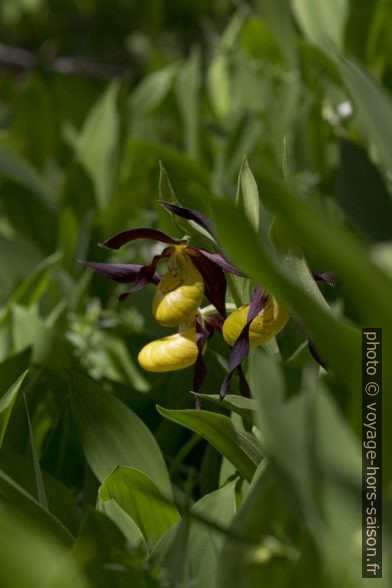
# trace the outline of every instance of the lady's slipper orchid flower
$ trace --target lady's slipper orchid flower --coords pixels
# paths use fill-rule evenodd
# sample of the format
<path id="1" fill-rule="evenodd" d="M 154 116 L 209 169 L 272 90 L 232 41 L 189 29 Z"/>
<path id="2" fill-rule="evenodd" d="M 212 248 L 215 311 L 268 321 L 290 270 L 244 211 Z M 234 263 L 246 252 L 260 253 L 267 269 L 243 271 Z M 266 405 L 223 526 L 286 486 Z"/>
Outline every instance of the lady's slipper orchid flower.
<path id="1" fill-rule="evenodd" d="M 132 292 L 139 290 L 151 282 L 158 286 L 153 305 L 153 313 L 158 321 L 166 325 L 175 326 L 194 317 L 204 295 L 212 303 L 222 316 L 226 318 L 225 297 L 227 285 L 224 270 L 237 275 L 243 274 L 219 253 L 212 253 L 201 248 L 189 247 L 187 240 L 174 238 L 156 229 L 140 228 L 122 232 L 102 243 L 100 247 L 118 250 L 127 243 L 144 238 L 162 242 L 168 245 L 159 255 L 154 256 L 149 265 L 145 266 L 119 264 L 106 264 L 94 262 L 81 262 L 113 280 L 123 283 L 127 281 L 134 283 L 133 287 L 119 296 L 122 301 Z M 160 203 L 173 213 L 195 221 L 212 234 L 214 230 L 211 221 L 199 212 L 175 206 L 165 202 Z M 167 271 L 162 278 L 157 271 L 157 263 L 164 258 L 169 258 Z"/>
<path id="2" fill-rule="evenodd" d="M 249 329 L 249 341 L 250 347 L 255 347 L 264 343 L 276 335 L 283 329 L 287 322 L 289 317 L 287 312 L 278 302 L 274 297 L 268 296 L 264 307 L 255 317 L 250 324 Z M 230 346 L 234 345 L 242 330 L 246 324 L 249 310 L 249 304 L 239 308 L 232 313 L 224 322 L 222 331 L 224 339 Z"/>
<path id="3" fill-rule="evenodd" d="M 199 392 L 206 370 L 202 357 L 205 351 L 208 339 L 212 336 L 214 329 L 220 329 L 226 315 L 225 298 L 227 285 L 224 270 L 237 275 L 244 275 L 220 253 L 213 253 L 203 249 L 188 246 L 188 240 L 174 238 L 156 229 L 140 228 L 122 232 L 102 243 L 101 247 L 117 250 L 124 245 L 137 239 L 146 238 L 167 244 L 161 253 L 154 256 L 149 265 L 100 263 L 96 262 L 81 262 L 99 273 L 119 283 L 133 283 L 132 288 L 121 294 L 119 299 L 123 301 L 131 292 L 139 290 L 151 282 L 157 286 L 153 300 L 152 313 L 156 320 L 163 325 L 180 327 L 178 333 L 149 343 L 140 351 L 138 359 L 141 366 L 148 371 L 161 372 L 179 370 L 195 364 L 193 390 Z M 197 223 L 214 237 L 215 233 L 212 221 L 197 211 L 161 201 L 160 204 L 172 213 Z M 204 294 L 222 316 L 201 317 L 199 310 Z M 162 277 L 157 270 L 157 263 L 164 258 L 168 258 L 167 270 Z"/>
<path id="4" fill-rule="evenodd" d="M 183 369 L 195 364 L 199 353 L 198 346 L 196 342 L 196 329 L 195 324 L 191 325 L 188 324 L 179 326 L 178 333 L 158 339 L 149 343 L 142 348 L 138 356 L 138 362 L 145 370 L 153 372 L 168 372 Z M 206 352 L 207 343 L 205 342 L 203 346 L 202 353 Z"/>
<path id="5" fill-rule="evenodd" d="M 250 304 L 242 307 L 233 312 L 226 320 L 222 327 L 223 336 L 228 343 L 233 345 L 229 360 L 229 369 L 220 391 L 220 396 L 222 400 L 229 391 L 230 383 L 235 371 L 239 373 L 241 395 L 250 396 L 250 391 L 241 369 L 241 364 L 249 354 L 250 347 L 262 344 L 274 336 L 283 329 L 289 318 L 287 313 L 273 297 L 265 292 L 257 285 L 253 290 Z"/>

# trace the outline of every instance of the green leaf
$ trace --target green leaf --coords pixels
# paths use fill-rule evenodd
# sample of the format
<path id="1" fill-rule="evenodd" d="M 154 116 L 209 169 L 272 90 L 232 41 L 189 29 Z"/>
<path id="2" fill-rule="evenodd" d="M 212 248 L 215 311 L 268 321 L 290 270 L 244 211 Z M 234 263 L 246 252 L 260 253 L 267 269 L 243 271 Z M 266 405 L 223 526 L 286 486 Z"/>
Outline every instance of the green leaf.
<path id="1" fill-rule="evenodd" d="M 390 97 L 383 88 L 364 71 L 361 66 L 348 59 L 343 58 L 338 61 L 338 66 L 345 84 L 353 99 L 361 122 L 369 139 L 373 142 L 377 149 L 379 157 L 386 169 L 392 169 L 392 106 Z"/>
<path id="2" fill-rule="evenodd" d="M 238 179 L 237 193 L 236 198 L 236 206 L 242 210 L 257 233 L 259 224 L 260 207 L 259 194 L 256 182 L 253 174 L 250 168 L 246 157 L 244 157 Z"/>
<path id="3" fill-rule="evenodd" d="M 19 185 L 34 193 L 42 204 L 48 205 L 48 188 L 41 176 L 30 163 L 15 153 L 1 146 L 0 151 L 0 175 L 1 179 L 10 181 Z"/>
<path id="4" fill-rule="evenodd" d="M 24 372 L 29 366 L 31 355 L 31 349 L 27 348 L 21 352 L 10 357 L 6 360 L 0 363 L 0 379 L 2 390 L 0 393 L 0 397 L 12 385 L 22 372 Z"/>
<path id="5" fill-rule="evenodd" d="M 57 536 L 64 544 L 71 545 L 73 541 L 73 537 L 60 520 L 43 508 L 38 501 L 30 495 L 4 472 L 0 469 L 0 495 L 9 503 L 15 507 L 26 517 L 32 520 L 46 530 L 48 530 Z"/>
<path id="6" fill-rule="evenodd" d="M 24 399 L 27 419 L 29 432 L 29 436 L 32 456 L 38 500 L 42 507 L 48 510 L 48 504 L 44 482 L 35 443 L 34 435 L 32 427 L 27 403 L 25 395 L 24 394 Z"/>
<path id="7" fill-rule="evenodd" d="M 228 528 L 236 512 L 235 487 L 235 481 L 203 497 L 190 508 L 189 518 L 183 519 L 179 525 L 169 530 L 155 547 L 151 558 L 161 560 L 165 567 L 169 566 L 173 581 L 177 580 L 176 585 L 180 585 L 181 581 L 189 582 L 197 588 L 215 588 L 217 580 L 217 569 L 220 553 L 224 539 L 224 530 Z M 222 533 L 206 523 L 203 523 L 203 519 L 221 527 Z M 192 515 L 201 517 L 197 520 Z M 182 557 L 178 557 L 179 553 Z"/>
<path id="8" fill-rule="evenodd" d="M 61 258 L 61 252 L 56 252 L 40 262 L 34 270 L 14 291 L 11 297 L 12 302 L 25 306 L 32 306 L 38 301 L 47 288 L 50 272 Z"/>
<path id="9" fill-rule="evenodd" d="M 319 572 L 312 568 L 319 566 L 313 553 L 306 544 L 304 552 L 300 553 L 303 532 L 295 538 L 295 545 L 290 542 L 290 529 L 298 530 L 290 510 L 290 503 L 285 503 L 282 492 L 270 466 L 265 459 L 259 466 L 246 495 L 229 529 L 231 536 L 226 537 L 219 557 L 217 573 L 218 577 L 217 588 L 244 586 L 251 588 L 266 585 L 272 585 L 278 588 L 286 588 L 290 579 L 294 578 L 299 581 L 298 560 L 301 555 L 301 562 L 309 551 L 314 561 L 306 562 L 304 581 L 299 584 L 305 586 L 310 573 L 313 581 L 319 578 Z M 234 540 L 232 535 L 241 537 L 241 540 Z"/>
<path id="10" fill-rule="evenodd" d="M 279 44 L 288 64 L 295 66 L 297 62 L 297 44 L 295 26 L 292 16 L 292 12 L 290 4 L 290 0 L 274 0 L 274 3 L 267 0 L 258 0 L 258 11 L 267 25 L 268 29 L 274 33 L 276 39 Z"/>
<path id="11" fill-rule="evenodd" d="M 112 82 L 89 113 L 78 138 L 75 146 L 77 157 L 92 179 L 94 184 L 97 203 L 99 209 L 105 209 L 110 199 L 114 184 L 117 151 L 119 135 L 119 116 L 117 111 L 116 104 L 119 87 L 118 82 Z"/>
<path id="12" fill-rule="evenodd" d="M 200 150 L 200 111 L 201 65 L 200 51 L 197 49 L 193 49 L 188 60 L 179 70 L 177 74 L 176 85 L 176 94 L 182 117 L 185 143 L 185 151 L 190 157 L 197 158 Z"/>
<path id="13" fill-rule="evenodd" d="M 348 586 L 357 586 L 360 563 L 360 553 L 355 549 L 348 549 L 346 545 L 353 545 L 361 527 L 360 505 L 361 501 L 361 454 L 358 442 L 334 403 L 325 385 L 319 378 L 316 370 L 305 371 L 300 392 L 286 400 L 285 386 L 281 365 L 272 358 L 256 350 L 251 361 L 251 379 L 258 406 L 258 420 L 268 458 L 288 502 L 297 514 L 299 523 L 306 525 L 325 564 L 324 572 L 326 579 L 331 572 L 331 585 L 338 585 L 343 576 Z M 262 373 L 263 385 L 258 385 Z"/>
<path id="14" fill-rule="evenodd" d="M 116 524 L 118 528 L 123 534 L 129 544 L 134 547 L 140 545 L 144 545 L 145 541 L 141 530 L 135 522 L 121 507 L 114 499 L 104 501 L 98 500 L 97 505 L 97 509 L 103 513 Z"/>
<path id="15" fill-rule="evenodd" d="M 170 65 L 153 72 L 143 78 L 133 91 L 129 100 L 129 106 L 131 115 L 134 119 L 133 123 L 137 124 L 139 118 L 145 115 L 149 111 L 158 106 L 167 95 L 172 86 L 174 78 L 178 68 L 177 64 L 170 64 Z"/>
<path id="16" fill-rule="evenodd" d="M 109 500 L 114 500 L 131 518 L 137 525 L 142 532 L 145 539 L 149 544 L 155 544 L 160 537 L 180 519 L 179 514 L 176 508 L 162 494 L 148 476 L 139 470 L 127 467 L 118 467 L 102 483 L 99 490 L 99 499 L 104 503 Z"/>
<path id="17" fill-rule="evenodd" d="M 252 436 L 237 430 L 229 418 L 223 415 L 218 414 L 201 410 L 190 409 L 184 410 L 170 410 L 157 406 L 158 412 L 163 416 L 190 429 L 204 438 L 233 464 L 244 478 L 250 481 L 258 464 L 262 458 L 259 445 L 256 439 Z"/>
<path id="18" fill-rule="evenodd" d="M 207 394 L 201 394 L 197 394 L 201 399 L 209 401 L 218 406 L 226 408 L 231 411 L 238 414 L 249 422 L 253 424 L 253 416 L 256 409 L 256 403 L 254 399 L 247 398 L 240 396 L 227 394 L 223 400 L 221 400 L 219 395 Z"/>
<path id="19" fill-rule="evenodd" d="M 324 48 L 328 42 L 333 41 L 338 49 L 343 49 L 344 32 L 345 24 L 349 8 L 347 0 L 332 0 L 325 2 L 322 0 L 292 0 L 291 3 L 294 14 L 305 36 L 313 43 Z"/>
<path id="20" fill-rule="evenodd" d="M 140 585 L 132 569 L 127 569 L 125 562 L 129 556 L 130 547 L 134 543 L 128 541 L 127 535 L 123 534 L 108 516 L 94 509 L 90 508 L 82 522 L 79 534 L 73 548 L 73 552 L 76 556 L 77 560 L 83 564 L 83 571 L 88 577 L 91 586 L 95 588 L 125 588 L 131 586 L 139 587 Z"/>
<path id="21" fill-rule="evenodd" d="M 165 496 L 171 496 L 171 487 L 167 469 L 160 450 L 152 434 L 140 418 L 115 397 L 102 389 L 89 379 L 71 371 L 69 375 L 71 406 L 83 449 L 90 467 L 101 482 L 119 465 L 128 466 L 139 469 L 148 476 Z"/>
<path id="22" fill-rule="evenodd" d="M 41 254 L 50 255 L 56 247 L 56 234 L 57 220 L 55 207 L 52 202 L 45 196 L 32 191 L 29 187 L 25 186 L 22 183 L 12 182 L 3 182 L 0 192 L 0 201 L 2 204 L 4 214 L 9 220 L 13 228 L 17 235 L 27 239 L 35 248 L 39 249 Z"/>
<path id="23" fill-rule="evenodd" d="M 4 393 L 0 399 L 0 448 L 3 441 L 4 437 L 12 410 L 14 404 L 19 392 L 23 382 L 29 370 L 26 370 L 9 389 Z"/>
<path id="24" fill-rule="evenodd" d="M 188 552 L 185 564 L 188 569 L 188 573 L 189 577 L 196 579 L 196 585 L 200 588 L 216 588 L 218 555 L 220 553 L 224 538 L 222 534 L 216 531 L 213 531 L 201 522 L 191 521 L 189 530 L 188 541 Z M 209 519 L 223 527 L 228 527 L 232 520 L 236 512 L 235 491 L 235 481 L 203 497 L 192 507 L 191 512 L 196 513 Z"/>
<path id="25" fill-rule="evenodd" d="M 50 512 L 62 522 L 73 535 L 75 533 L 79 524 L 79 516 L 77 508 L 76 500 L 72 492 L 56 478 L 44 471 L 42 473 Z M 33 464 L 27 459 L 15 450 L 4 443 L 0 451 L 0 468 L 16 483 L 35 499 L 38 498 L 37 493 L 36 482 Z"/>
<path id="26" fill-rule="evenodd" d="M 1 583 L 3 588 L 13 588 L 17 586 L 21 588 L 70 588 L 88 588 L 87 581 L 79 568 L 78 564 L 71 551 L 49 533 L 47 529 L 43 530 L 18 515 L 2 503 L 0 509 L 0 555 Z"/>
<path id="27" fill-rule="evenodd" d="M 363 231 L 365 235 L 373 240 L 386 241 L 391 237 L 392 215 L 392 202 L 380 172 L 369 159 L 365 151 L 352 142 L 342 139 L 340 143 L 341 159 L 336 178 L 336 196 L 338 202 L 348 216 L 350 221 L 354 223 Z M 368 198 L 370 193 L 372 197 Z"/>
<path id="28" fill-rule="evenodd" d="M 66 367 L 70 365 L 71 359 L 72 346 L 66 338 L 57 330 L 49 327 L 39 315 L 36 307 L 26 307 L 15 304 L 10 305 L 11 315 L 11 327 L 13 346 L 13 351 L 17 353 L 30 346 L 33 348 L 32 360 L 36 363 L 46 366 L 50 369 L 54 370 Z"/>

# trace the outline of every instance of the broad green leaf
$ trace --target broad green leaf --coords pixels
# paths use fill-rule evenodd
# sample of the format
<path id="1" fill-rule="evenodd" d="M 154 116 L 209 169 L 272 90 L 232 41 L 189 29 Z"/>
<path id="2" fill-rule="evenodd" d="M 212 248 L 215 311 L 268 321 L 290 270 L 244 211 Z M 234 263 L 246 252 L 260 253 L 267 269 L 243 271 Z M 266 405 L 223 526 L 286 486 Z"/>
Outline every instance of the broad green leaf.
<path id="1" fill-rule="evenodd" d="M 26 370 L 10 388 L 5 392 L 0 399 L 0 448 L 3 441 L 4 437 L 12 410 L 14 404 L 19 392 L 23 382 L 29 370 Z"/>
<path id="2" fill-rule="evenodd" d="M 202 400 L 206 400 L 214 404 L 225 408 L 233 412 L 238 414 L 253 424 L 253 416 L 256 409 L 256 403 L 254 399 L 246 398 L 241 396 L 228 394 L 222 401 L 219 395 L 211 394 L 199 394 L 198 395 Z"/>
<path id="3" fill-rule="evenodd" d="M 46 530 L 48 530 L 57 536 L 64 544 L 71 545 L 73 541 L 73 537 L 60 520 L 43 508 L 38 501 L 29 494 L 5 473 L 0 468 L 0 496 L 4 498 L 8 503 L 15 507 L 21 512 L 23 516 L 32 520 Z"/>
<path id="4" fill-rule="evenodd" d="M 119 133 L 119 117 L 116 104 L 119 87 L 117 82 L 113 82 L 90 111 L 76 142 L 75 149 L 79 160 L 89 174 L 94 184 L 97 203 L 99 209 L 105 209 L 112 194 L 114 183 Z"/>
<path id="5" fill-rule="evenodd" d="M 217 580 L 217 567 L 224 539 L 224 530 L 229 527 L 236 513 L 235 488 L 236 482 L 231 482 L 223 487 L 203 497 L 191 507 L 189 517 L 178 525 L 167 532 L 153 550 L 152 557 L 162 561 L 167 567 L 168 563 L 173 579 L 177 579 L 178 585 L 181 580 L 190 582 L 197 588 L 215 588 Z M 222 528 L 223 534 L 202 521 L 204 519 Z M 185 550 L 180 560 L 175 556 L 181 548 L 178 542 L 185 546 Z M 191 516 L 198 515 L 202 519 L 196 519 Z"/>
<path id="6" fill-rule="evenodd" d="M 244 478 L 249 481 L 251 480 L 255 470 L 262 457 L 259 444 L 255 438 L 236 429 L 230 419 L 226 416 L 202 410 L 189 409 L 185 410 L 169 410 L 157 405 L 157 410 L 165 417 L 192 430 L 204 438 L 233 464 Z"/>
<path id="7" fill-rule="evenodd" d="M 343 49 L 344 29 L 349 7 L 347 0 L 332 0 L 325 2 L 322 0 L 292 0 L 291 3 L 294 14 L 304 34 L 311 42 L 324 48 L 329 41 L 333 41 L 338 49 Z"/>
<path id="8" fill-rule="evenodd" d="M 392 109 L 391 98 L 382 87 L 365 72 L 361 66 L 348 59 L 343 58 L 338 61 L 338 66 L 345 84 L 352 97 L 358 113 L 358 115 L 368 138 L 373 142 L 377 149 L 378 154 L 386 169 L 392 170 Z"/>
<path id="9" fill-rule="evenodd" d="M 149 477 L 141 471 L 133 468 L 125 467 L 118 467 L 104 480 L 99 489 L 99 499 L 104 503 L 110 500 L 114 500 L 131 518 L 141 530 L 146 541 L 153 544 L 171 527 L 180 519 L 179 515 L 177 510 L 159 490 Z"/>
<path id="10" fill-rule="evenodd" d="M 223 542 L 224 537 L 221 533 L 214 531 L 201 523 L 191 520 L 190 524 L 188 540 L 188 551 L 187 560 L 185 563 L 188 569 L 188 577 L 196 579 L 196 586 L 200 588 L 215 588 L 217 579 L 217 565 Z M 192 507 L 191 511 L 207 518 L 217 523 L 221 526 L 226 527 L 230 524 L 236 512 L 235 491 L 235 481 L 222 488 L 203 497 Z"/>
<path id="11" fill-rule="evenodd" d="M 171 487 L 167 469 L 160 450 L 152 434 L 140 418 L 115 397 L 98 386 L 91 380 L 72 371 L 69 375 L 71 406 L 85 455 L 90 467 L 101 482 L 119 465 L 128 466 L 139 469 L 147 475 L 164 495 L 169 497 L 171 493 Z"/>
<path id="12" fill-rule="evenodd" d="M 259 194 L 256 182 L 253 174 L 250 168 L 246 157 L 244 157 L 239 175 L 237 189 L 236 202 L 236 206 L 242 210 L 257 233 L 259 224 L 260 207 Z"/>
<path id="13" fill-rule="evenodd" d="M 118 528 L 126 538 L 129 544 L 133 546 L 144 545 L 145 541 L 142 531 L 140 529 L 133 519 L 128 515 L 114 499 L 102 501 L 98 499 L 97 505 L 97 509 L 104 514 L 116 524 Z"/>
<path id="14" fill-rule="evenodd" d="M 33 525 L 3 504 L 0 504 L 0 554 L 1 584 L 3 588 L 48 588 L 88 588 L 87 580 L 79 569 L 78 564 L 70 549 L 68 549 L 45 529 Z"/>

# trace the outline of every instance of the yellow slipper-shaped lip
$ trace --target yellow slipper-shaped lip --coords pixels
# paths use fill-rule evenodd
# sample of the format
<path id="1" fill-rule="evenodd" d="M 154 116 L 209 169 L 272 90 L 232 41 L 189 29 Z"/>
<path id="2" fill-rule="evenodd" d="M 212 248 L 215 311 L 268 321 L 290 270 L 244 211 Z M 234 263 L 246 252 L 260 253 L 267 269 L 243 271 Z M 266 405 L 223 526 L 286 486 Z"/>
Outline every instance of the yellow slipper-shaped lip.
<path id="1" fill-rule="evenodd" d="M 146 370 L 152 372 L 166 372 L 180 370 L 193 365 L 196 361 L 198 353 L 198 349 L 195 340 L 195 328 L 189 328 L 173 335 L 167 336 L 149 343 L 140 350 L 138 357 L 138 363 Z M 205 344 L 203 350 L 203 355 L 206 350 L 207 344 Z"/>
<path id="2" fill-rule="evenodd" d="M 249 340 L 251 348 L 264 343 L 276 335 L 283 329 L 287 322 L 289 317 L 287 311 L 270 295 L 263 309 L 255 318 L 251 323 L 249 331 Z M 246 323 L 249 305 L 238 308 L 224 322 L 222 331 L 224 339 L 230 346 L 234 345 Z"/>
<path id="3" fill-rule="evenodd" d="M 167 271 L 156 288 L 152 306 L 152 312 L 154 317 L 160 324 L 168 326 L 175 326 L 187 322 L 196 315 L 204 294 L 204 281 L 202 275 L 196 268 L 187 254 L 178 249 L 170 258 Z"/>

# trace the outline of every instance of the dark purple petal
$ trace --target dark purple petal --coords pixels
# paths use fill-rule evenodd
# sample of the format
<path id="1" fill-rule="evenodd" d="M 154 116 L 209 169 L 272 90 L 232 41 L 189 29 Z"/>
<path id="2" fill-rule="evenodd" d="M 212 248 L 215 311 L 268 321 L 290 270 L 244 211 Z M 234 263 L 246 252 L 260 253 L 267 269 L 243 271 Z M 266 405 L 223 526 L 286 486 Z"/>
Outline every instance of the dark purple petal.
<path id="1" fill-rule="evenodd" d="M 108 278 L 119 283 L 127 283 L 135 281 L 140 271 L 143 266 L 139 264 L 117 264 L 94 262 L 79 260 L 80 263 L 94 270 Z M 151 277 L 151 282 L 157 284 L 160 280 L 160 276 L 156 271 Z"/>
<path id="2" fill-rule="evenodd" d="M 224 381 L 220 390 L 220 398 L 223 399 L 229 391 L 230 383 L 235 371 L 239 368 L 248 355 L 250 347 L 249 340 L 249 331 L 251 322 L 264 307 L 267 301 L 268 295 L 263 292 L 260 287 L 256 286 L 252 292 L 252 297 L 247 316 L 247 321 L 233 347 L 232 348 L 229 359 L 228 373 Z M 242 393 L 241 386 L 240 389 Z"/>
<path id="3" fill-rule="evenodd" d="M 212 253 L 207 251 L 203 249 L 197 248 L 197 250 L 225 271 L 242 277 L 246 277 L 244 273 L 243 273 L 237 268 L 220 253 Z"/>
<path id="4" fill-rule="evenodd" d="M 227 283 L 222 269 L 203 254 L 203 252 L 195 248 L 192 248 L 191 258 L 193 263 L 202 275 L 204 280 L 205 292 L 207 299 L 211 302 L 224 318 L 226 317 L 225 299 Z M 189 247 L 186 251 L 189 252 Z"/>
<path id="5" fill-rule="evenodd" d="M 313 278 L 317 281 L 326 283 L 330 286 L 335 288 L 339 286 L 339 282 L 336 276 L 331 272 L 327 272 L 325 273 L 317 274 L 313 274 Z"/>
<path id="6" fill-rule="evenodd" d="M 209 314 L 206 316 L 204 316 L 204 320 L 210 325 L 212 329 L 222 332 L 223 323 L 224 321 L 220 315 L 218 314 Z"/>
<path id="7" fill-rule="evenodd" d="M 123 293 L 119 296 L 119 301 L 122 301 L 126 299 L 130 293 L 138 291 L 142 289 L 149 283 L 159 283 L 160 279 L 160 275 L 156 271 L 156 267 L 158 262 L 165 257 L 170 257 L 173 249 L 169 247 L 164 249 L 162 253 L 154 256 L 150 264 L 146 266 L 141 266 L 139 271 L 136 277 L 135 282 L 133 286 L 130 290 Z M 156 276 L 158 276 L 158 282 L 156 282 Z"/>
<path id="8" fill-rule="evenodd" d="M 268 295 L 264 292 L 260 286 L 255 286 L 252 291 L 250 304 L 247 317 L 247 323 L 250 324 L 253 320 L 261 311 L 264 307 L 268 299 Z"/>
<path id="9" fill-rule="evenodd" d="M 308 340 L 308 347 L 311 354 L 318 364 L 326 370 L 328 369 L 327 365 L 324 359 L 314 344 L 312 340 Z"/>
<path id="10" fill-rule="evenodd" d="M 118 249 L 125 244 L 135 240 L 144 238 L 165 243 L 179 245 L 186 244 L 186 240 L 173 238 L 158 230 L 147 228 L 140 228 L 126 231 L 117 234 L 103 243 L 99 244 L 100 247 L 112 249 Z"/>
<path id="11" fill-rule="evenodd" d="M 193 221 L 198 224 L 202 227 L 214 238 L 216 237 L 216 234 L 214 226 L 211 220 L 203 214 L 196 210 L 182 207 L 176 205 L 165 201 L 159 200 L 158 202 L 165 208 L 174 214 L 183 218 L 187 220 Z"/>

